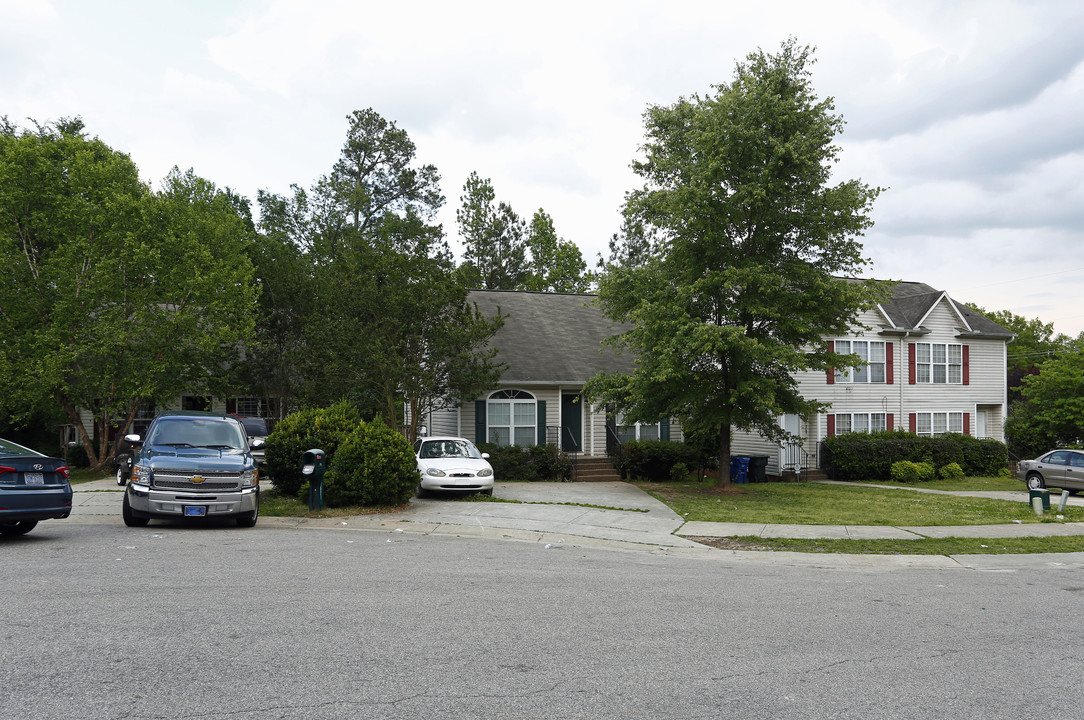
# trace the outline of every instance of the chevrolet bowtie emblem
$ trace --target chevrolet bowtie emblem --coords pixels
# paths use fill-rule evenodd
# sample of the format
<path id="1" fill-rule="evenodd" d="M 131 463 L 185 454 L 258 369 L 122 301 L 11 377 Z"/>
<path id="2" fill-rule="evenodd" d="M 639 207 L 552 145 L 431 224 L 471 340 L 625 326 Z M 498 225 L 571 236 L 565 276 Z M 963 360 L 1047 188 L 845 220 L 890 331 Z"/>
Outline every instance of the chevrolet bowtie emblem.
<path id="1" fill-rule="evenodd" d="M 194 476 L 190 478 L 190 482 L 195 483 L 200 483 L 205 482 L 206 478 L 199 476 Z"/>

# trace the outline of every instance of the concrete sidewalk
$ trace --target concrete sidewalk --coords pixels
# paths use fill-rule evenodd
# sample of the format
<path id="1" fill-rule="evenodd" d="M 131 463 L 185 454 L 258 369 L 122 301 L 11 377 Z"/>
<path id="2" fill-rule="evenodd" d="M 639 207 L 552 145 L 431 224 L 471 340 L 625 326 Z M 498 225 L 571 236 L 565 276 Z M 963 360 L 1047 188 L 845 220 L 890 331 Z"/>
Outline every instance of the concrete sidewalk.
<path id="1" fill-rule="evenodd" d="M 260 517 L 260 524 L 290 527 L 373 529 L 512 537 L 542 541 L 572 537 L 673 548 L 704 548 L 687 537 L 738 537 L 854 539 L 990 538 L 1084 536 L 1084 523 L 1018 523 L 1002 525 L 912 527 L 738 523 L 686 521 L 667 506 L 631 484 L 620 482 L 574 483 L 496 483 L 494 497 L 512 502 L 468 502 L 440 499 L 414 499 L 406 509 L 396 513 L 320 519 Z M 122 490 L 111 477 L 74 486 L 73 517 L 85 522 L 120 522 Z M 1029 494 L 1021 492 L 949 493 L 1026 502 Z M 1084 502 L 1083 498 L 1072 498 L 1075 505 Z"/>

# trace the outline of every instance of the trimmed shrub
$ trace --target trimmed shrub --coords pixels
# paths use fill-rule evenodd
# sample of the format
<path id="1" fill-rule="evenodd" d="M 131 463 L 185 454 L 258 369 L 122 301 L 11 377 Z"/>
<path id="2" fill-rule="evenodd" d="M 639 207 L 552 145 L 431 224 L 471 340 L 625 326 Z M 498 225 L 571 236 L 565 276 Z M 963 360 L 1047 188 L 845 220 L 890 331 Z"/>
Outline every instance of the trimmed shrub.
<path id="1" fill-rule="evenodd" d="M 936 468 L 957 463 L 967 476 L 996 476 L 1007 463 L 1007 451 L 1004 444 L 994 440 L 982 440 L 958 434 L 948 434 L 934 438 L 922 437 L 903 431 L 889 431 L 878 433 L 853 433 L 830 437 L 825 440 L 827 470 L 834 480 L 893 480 L 892 467 L 895 462 L 906 461 L 914 463 L 928 462 Z"/>
<path id="2" fill-rule="evenodd" d="M 363 423 L 343 438 L 330 462 L 324 480 L 324 498 L 329 507 L 402 505 L 408 501 L 420 481 L 416 460 L 410 443 L 400 434 L 386 425 L 382 419 L 378 418 L 368 423 Z"/>
<path id="3" fill-rule="evenodd" d="M 571 463 L 567 454 L 554 444 L 540 445 L 526 447 L 514 446 L 499 446 L 487 443 L 478 445 L 480 452 L 489 454 L 488 460 L 494 471 L 494 478 L 498 481 L 565 481 L 571 478 Z"/>
<path id="4" fill-rule="evenodd" d="M 959 464 L 955 463 L 951 463 L 948 465 L 941 467 L 938 473 L 942 479 L 951 480 L 958 480 L 965 477 L 965 473 Z"/>
<path id="5" fill-rule="evenodd" d="M 699 466 L 699 455 L 695 447 L 674 441 L 629 441 L 622 444 L 615 455 L 614 463 L 623 476 L 655 482 L 663 482 L 672 480 L 674 467 L 679 464 L 684 464 L 686 468 L 690 466 Z"/>
<path id="6" fill-rule="evenodd" d="M 342 439 L 363 424 L 360 415 L 355 407 L 344 401 L 326 408 L 306 409 L 290 415 L 279 421 L 266 441 L 263 471 L 278 490 L 289 496 L 297 496 L 306 480 L 301 474 L 301 459 L 304 452 L 310 449 L 317 448 L 324 450 L 329 467 L 335 453 Z"/>
<path id="7" fill-rule="evenodd" d="M 927 462 L 898 461 L 892 464 L 890 471 L 891 473 L 891 479 L 900 482 L 925 482 L 933 480 L 936 475 L 934 466 Z"/>
<path id="8" fill-rule="evenodd" d="M 556 444 L 551 443 L 546 445 L 539 445 L 531 446 L 528 450 L 536 481 L 570 481 L 572 474 L 572 464 L 567 453 L 561 450 Z"/>

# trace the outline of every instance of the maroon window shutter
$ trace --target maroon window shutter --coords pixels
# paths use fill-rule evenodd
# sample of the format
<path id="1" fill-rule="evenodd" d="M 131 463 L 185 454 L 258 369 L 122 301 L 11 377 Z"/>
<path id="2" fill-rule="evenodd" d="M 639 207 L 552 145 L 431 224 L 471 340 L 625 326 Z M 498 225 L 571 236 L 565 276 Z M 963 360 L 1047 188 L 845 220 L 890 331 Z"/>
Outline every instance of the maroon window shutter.
<path id="1" fill-rule="evenodd" d="M 886 384 L 894 384 L 894 368 L 893 343 L 887 341 L 886 346 Z"/>
<path id="2" fill-rule="evenodd" d="M 965 385 L 969 385 L 969 345 L 962 345 L 962 383 Z"/>
<path id="3" fill-rule="evenodd" d="M 226 412 L 229 414 L 236 414 L 236 398 L 231 398 L 226 400 Z"/>
<path id="4" fill-rule="evenodd" d="M 916 384 L 916 348 L 914 343 L 908 343 L 908 370 L 909 384 Z"/>
<path id="5" fill-rule="evenodd" d="M 910 432 L 915 433 L 917 432 L 917 418 L 915 413 L 909 413 L 908 418 L 909 428 Z"/>
<path id="6" fill-rule="evenodd" d="M 834 414 L 827 414 L 827 435 L 830 437 L 835 435 L 835 418 Z"/>
<path id="7" fill-rule="evenodd" d="M 830 367 L 827 371 L 827 384 L 834 384 L 834 369 Z M 828 352 L 830 353 L 834 352 L 834 341 L 829 340 L 827 344 L 828 346 Z M 829 432 L 829 436 L 833 433 Z M 833 416 L 829 416 L 830 418 Z"/>
<path id="8" fill-rule="evenodd" d="M 963 413 L 963 435 L 971 435 L 970 428 L 970 413 Z"/>
<path id="9" fill-rule="evenodd" d="M 894 416 L 892 413 L 888 413 L 886 420 L 886 428 L 889 432 L 894 430 Z"/>

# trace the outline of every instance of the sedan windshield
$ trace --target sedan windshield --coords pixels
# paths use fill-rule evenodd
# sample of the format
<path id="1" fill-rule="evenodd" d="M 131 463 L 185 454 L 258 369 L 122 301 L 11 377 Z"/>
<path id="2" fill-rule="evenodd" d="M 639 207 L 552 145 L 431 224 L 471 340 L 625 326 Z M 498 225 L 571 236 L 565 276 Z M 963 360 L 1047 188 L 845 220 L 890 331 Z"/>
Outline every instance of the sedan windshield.
<path id="1" fill-rule="evenodd" d="M 148 439 L 148 443 L 155 445 L 170 445 L 178 447 L 203 447 L 223 449 L 242 449 L 245 445 L 241 429 L 237 423 L 226 420 L 198 418 L 164 418 L 157 423 L 152 434 Z"/>
<path id="2" fill-rule="evenodd" d="M 464 458 L 481 459 L 481 454 L 473 444 L 465 440 L 435 440 L 424 442 L 420 449 L 419 458 L 425 459 L 448 458 Z"/>

